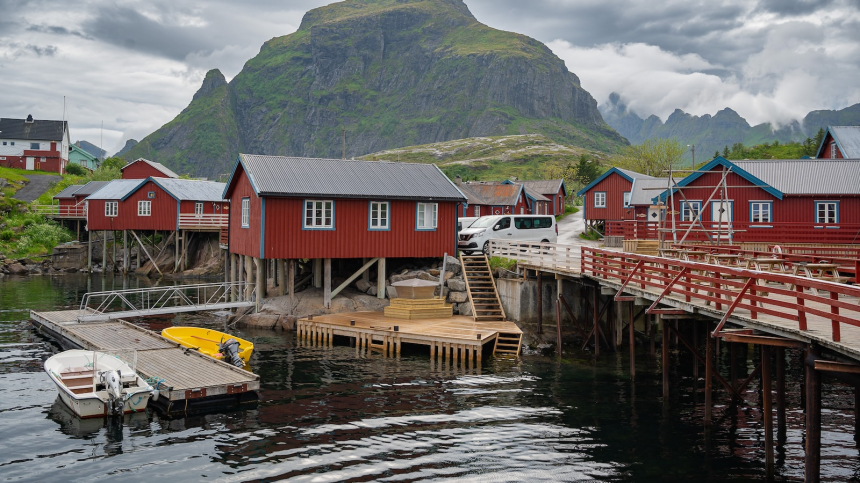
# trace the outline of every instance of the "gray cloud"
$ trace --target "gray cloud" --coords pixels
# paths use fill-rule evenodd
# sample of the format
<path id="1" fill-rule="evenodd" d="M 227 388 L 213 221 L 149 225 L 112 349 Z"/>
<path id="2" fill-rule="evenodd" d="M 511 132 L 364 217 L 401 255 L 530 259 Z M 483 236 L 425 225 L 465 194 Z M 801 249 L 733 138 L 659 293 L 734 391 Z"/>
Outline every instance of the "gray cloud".
<path id="1" fill-rule="evenodd" d="M 31 25 L 26 28 L 26 31 L 46 33 L 57 35 L 72 35 L 88 39 L 92 39 L 94 38 L 76 30 L 71 30 L 63 26 L 51 25 L 43 25 Z"/>

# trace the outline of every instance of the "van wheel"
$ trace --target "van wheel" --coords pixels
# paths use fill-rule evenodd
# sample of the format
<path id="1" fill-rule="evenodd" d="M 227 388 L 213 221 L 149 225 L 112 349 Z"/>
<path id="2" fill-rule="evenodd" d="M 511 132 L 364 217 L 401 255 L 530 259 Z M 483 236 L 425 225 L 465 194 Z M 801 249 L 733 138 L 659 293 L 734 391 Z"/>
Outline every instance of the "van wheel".
<path id="1" fill-rule="evenodd" d="M 541 243 L 549 243 L 549 240 L 545 239 L 541 240 Z"/>
<path id="2" fill-rule="evenodd" d="M 482 251 L 484 255 L 490 256 L 489 255 L 489 243 L 488 241 L 484 243 Z"/>

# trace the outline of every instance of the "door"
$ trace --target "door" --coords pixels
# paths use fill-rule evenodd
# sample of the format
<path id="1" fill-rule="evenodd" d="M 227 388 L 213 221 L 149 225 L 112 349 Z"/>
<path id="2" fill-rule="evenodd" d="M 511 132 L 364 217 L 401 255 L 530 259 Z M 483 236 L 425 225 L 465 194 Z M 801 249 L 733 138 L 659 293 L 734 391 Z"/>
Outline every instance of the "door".
<path id="1" fill-rule="evenodd" d="M 26 157 L 26 164 L 25 169 L 28 170 L 33 170 L 35 169 L 34 162 L 34 157 Z"/>
<path id="2" fill-rule="evenodd" d="M 733 201 L 711 201 L 712 237 L 722 240 L 727 240 L 731 238 L 729 234 L 731 229 L 731 224 L 733 220 Z"/>
<path id="3" fill-rule="evenodd" d="M 496 238 L 504 240 L 512 240 L 514 237 L 514 233 L 511 222 L 511 217 L 507 216 L 502 218 L 495 224 L 493 229 L 494 233 L 490 238 Z"/>

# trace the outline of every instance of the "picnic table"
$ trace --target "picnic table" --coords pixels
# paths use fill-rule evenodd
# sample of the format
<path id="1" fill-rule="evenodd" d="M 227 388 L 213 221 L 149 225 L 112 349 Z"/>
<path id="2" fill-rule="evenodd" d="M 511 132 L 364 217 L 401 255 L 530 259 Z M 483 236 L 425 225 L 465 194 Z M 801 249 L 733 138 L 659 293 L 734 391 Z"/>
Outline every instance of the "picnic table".
<path id="1" fill-rule="evenodd" d="M 664 248 L 659 249 L 659 253 L 661 257 L 680 258 L 680 254 L 683 250 L 680 249 Z"/>
<path id="2" fill-rule="evenodd" d="M 740 260 L 743 256 L 739 254 L 730 254 L 712 253 L 707 256 L 707 262 L 712 264 L 724 266 L 736 266 L 740 264 Z"/>
<path id="3" fill-rule="evenodd" d="M 784 260 L 779 258 L 751 258 L 746 260 L 745 268 L 759 271 L 763 271 L 779 273 L 787 273 L 787 271 Z"/>
<path id="4" fill-rule="evenodd" d="M 705 261 L 708 254 L 708 252 L 695 250 L 681 250 L 679 254 L 679 258 L 686 261 Z"/>

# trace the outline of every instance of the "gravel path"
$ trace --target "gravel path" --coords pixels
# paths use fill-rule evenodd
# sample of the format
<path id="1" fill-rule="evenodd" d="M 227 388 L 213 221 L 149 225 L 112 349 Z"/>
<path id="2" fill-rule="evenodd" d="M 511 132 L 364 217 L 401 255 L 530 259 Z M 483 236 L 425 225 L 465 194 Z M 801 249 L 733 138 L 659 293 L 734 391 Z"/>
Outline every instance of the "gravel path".
<path id="1" fill-rule="evenodd" d="M 61 181 L 62 177 L 58 175 L 26 175 L 25 177 L 30 181 L 25 186 L 15 193 L 14 198 L 22 201 L 29 202 L 34 201 L 51 187 L 53 183 Z"/>

